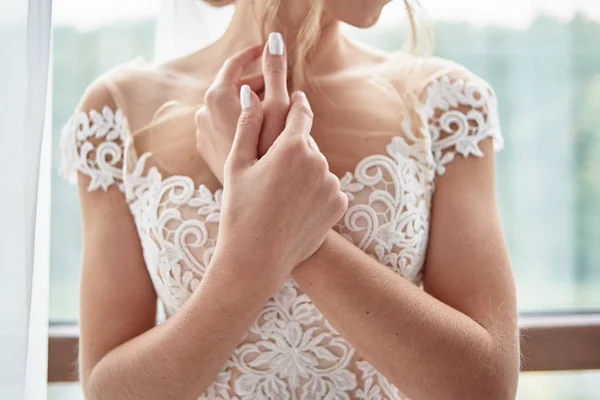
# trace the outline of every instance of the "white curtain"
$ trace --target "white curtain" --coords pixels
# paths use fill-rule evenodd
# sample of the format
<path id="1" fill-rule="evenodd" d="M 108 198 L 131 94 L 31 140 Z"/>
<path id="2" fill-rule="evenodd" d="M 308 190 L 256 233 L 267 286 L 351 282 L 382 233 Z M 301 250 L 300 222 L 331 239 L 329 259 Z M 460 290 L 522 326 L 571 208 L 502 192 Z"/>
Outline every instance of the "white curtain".
<path id="1" fill-rule="evenodd" d="M 155 43 L 155 59 L 160 61 L 175 58 L 206 46 L 219 38 L 225 30 L 233 13 L 233 6 L 218 8 L 213 7 L 200 0 L 163 0 L 157 23 Z"/>
<path id="2" fill-rule="evenodd" d="M 44 399 L 47 371 L 47 275 L 47 257 L 39 250 L 47 250 L 48 197 L 40 199 L 38 209 L 38 188 L 42 142 L 45 120 L 50 41 L 51 0 L 0 0 L 0 236 L 0 373 L 0 399 Z M 44 226 L 42 230 L 39 223 L 36 235 L 36 209 L 40 212 Z M 46 185 L 42 185 L 42 194 L 47 194 Z"/>

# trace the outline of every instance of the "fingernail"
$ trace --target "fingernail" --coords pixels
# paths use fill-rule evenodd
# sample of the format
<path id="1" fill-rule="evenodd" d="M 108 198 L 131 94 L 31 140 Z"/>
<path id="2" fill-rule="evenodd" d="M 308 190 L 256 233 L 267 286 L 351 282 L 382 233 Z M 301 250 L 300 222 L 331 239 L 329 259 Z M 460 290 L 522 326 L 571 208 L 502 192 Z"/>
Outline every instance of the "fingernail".
<path id="1" fill-rule="evenodd" d="M 240 91 L 240 101 L 242 110 L 243 110 L 250 107 L 252 102 L 251 101 L 250 85 L 242 85 Z"/>
<path id="2" fill-rule="evenodd" d="M 277 32 L 273 32 L 269 34 L 269 50 L 270 54 L 275 55 L 283 55 L 284 49 L 284 45 L 283 38 L 281 34 Z"/>

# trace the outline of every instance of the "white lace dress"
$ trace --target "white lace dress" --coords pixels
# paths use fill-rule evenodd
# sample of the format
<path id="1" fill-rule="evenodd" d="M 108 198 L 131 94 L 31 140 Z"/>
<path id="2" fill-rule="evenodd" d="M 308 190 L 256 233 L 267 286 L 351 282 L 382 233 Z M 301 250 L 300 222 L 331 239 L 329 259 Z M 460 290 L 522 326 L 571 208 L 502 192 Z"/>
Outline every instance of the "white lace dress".
<path id="1" fill-rule="evenodd" d="M 497 150 L 502 146 L 495 95 L 482 80 L 452 80 L 444 76 L 432 82 L 425 89 L 425 102 L 419 111 L 426 127 L 424 135 L 417 135 L 407 123 L 379 154 L 366 157 L 341 178 L 342 186 L 350 201 L 346 216 L 334 227 L 341 235 L 368 254 L 414 283 L 419 284 L 427 246 L 430 210 L 435 180 L 458 153 L 463 156 L 483 156 L 478 143 L 491 137 Z M 126 156 L 130 144 L 126 119 L 121 111 L 105 107 L 101 110 L 76 113 L 65 126 L 62 134 L 63 172 L 73 178 L 77 171 L 90 177 L 89 191 L 106 190 L 114 184 L 124 193 L 137 227 L 147 269 L 167 316 L 175 314 L 198 286 L 214 251 L 220 214 L 222 190 L 212 192 L 204 185 L 196 186 L 190 177 L 177 175 L 164 178 L 157 169 L 146 165 L 152 153 L 143 154 L 130 166 Z M 211 386 L 199 399 L 370 399 L 404 399 L 403 395 L 367 362 L 328 322 L 291 277 L 276 295 L 265 304 L 264 308 Z"/>

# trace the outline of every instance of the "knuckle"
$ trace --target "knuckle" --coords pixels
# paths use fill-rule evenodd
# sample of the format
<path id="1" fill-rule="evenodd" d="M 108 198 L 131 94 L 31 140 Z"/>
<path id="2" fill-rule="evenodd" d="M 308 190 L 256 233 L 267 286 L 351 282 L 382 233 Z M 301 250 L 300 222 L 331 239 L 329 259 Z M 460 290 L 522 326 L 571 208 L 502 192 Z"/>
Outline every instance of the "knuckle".
<path id="1" fill-rule="evenodd" d="M 306 152 L 305 146 L 303 142 L 297 138 L 294 138 L 286 141 L 286 145 L 282 149 L 282 159 L 283 159 L 292 164 L 300 162 L 305 156 Z"/>
<path id="2" fill-rule="evenodd" d="M 226 70 L 231 69 L 234 63 L 234 57 L 236 56 L 232 56 L 228 58 L 227 58 L 224 62 L 221 69 L 224 70 Z"/>
<path id="3" fill-rule="evenodd" d="M 218 90 L 216 87 L 212 86 L 206 92 L 204 98 L 204 103 L 206 106 L 210 106 L 216 103 L 217 100 L 219 95 Z"/>
<path id="4" fill-rule="evenodd" d="M 198 126 L 202 124 L 203 120 L 205 117 L 205 108 L 203 107 L 197 111 L 195 115 L 195 122 L 196 126 Z"/>
<path id="5" fill-rule="evenodd" d="M 333 173 L 329 172 L 328 173 L 331 184 L 331 188 L 334 193 L 341 193 L 341 186 L 340 181 Z"/>
<path id="6" fill-rule="evenodd" d="M 302 150 L 299 142 L 295 140 L 288 140 L 282 148 L 281 150 L 282 156 L 282 158 L 291 160 L 295 160 L 298 155 Z"/>
<path id="7" fill-rule="evenodd" d="M 273 75 L 281 75 L 285 73 L 285 67 L 283 62 L 279 59 L 272 58 L 268 58 L 266 61 L 265 68 L 267 72 Z"/>
<path id="8" fill-rule="evenodd" d="M 306 156 L 308 150 L 305 142 L 303 138 L 301 137 L 295 137 L 290 141 L 291 143 L 291 147 L 295 154 L 302 155 L 303 157 Z"/>
<path id="9" fill-rule="evenodd" d="M 333 174 L 329 172 L 326 179 L 325 190 L 327 201 L 328 206 L 332 217 L 336 222 L 340 220 L 346 212 L 348 205 L 348 198 L 346 194 L 341 191 L 340 186 L 340 182 L 338 178 Z"/>
<path id="10" fill-rule="evenodd" d="M 271 99 L 264 101 L 263 108 L 266 115 L 274 115 L 276 116 L 285 115 L 289 109 L 289 101 L 276 99 Z"/>
<path id="11" fill-rule="evenodd" d="M 335 217 L 336 221 L 342 218 L 346 211 L 348 207 L 348 197 L 342 192 L 338 191 L 332 200 L 332 211 Z"/>
<path id="12" fill-rule="evenodd" d="M 329 169 L 328 163 L 326 159 L 322 154 L 319 154 L 314 157 L 313 158 L 314 170 L 317 175 L 327 178 L 327 173 Z"/>
<path id="13" fill-rule="evenodd" d="M 238 155 L 232 152 L 226 159 L 223 166 L 223 175 L 225 179 L 231 180 L 238 176 L 242 169 L 244 164 L 240 159 Z"/>
<path id="14" fill-rule="evenodd" d="M 314 118 L 314 115 L 311 109 L 307 106 L 303 104 L 298 104 L 297 103 L 296 108 L 298 112 L 299 113 L 305 117 L 311 120 Z"/>
<path id="15" fill-rule="evenodd" d="M 239 118 L 238 123 L 238 128 L 245 128 L 251 126 L 253 122 L 253 118 L 251 114 L 247 113 L 242 113 Z"/>
<path id="16" fill-rule="evenodd" d="M 316 142 L 312 136 L 313 135 L 309 135 L 308 138 L 308 143 L 310 148 L 317 152 L 320 152 L 320 150 Z"/>
<path id="17" fill-rule="evenodd" d="M 212 107 L 220 103 L 224 99 L 227 94 L 225 90 L 219 86 L 211 86 L 205 94 L 204 100 L 204 104 L 208 107 Z"/>

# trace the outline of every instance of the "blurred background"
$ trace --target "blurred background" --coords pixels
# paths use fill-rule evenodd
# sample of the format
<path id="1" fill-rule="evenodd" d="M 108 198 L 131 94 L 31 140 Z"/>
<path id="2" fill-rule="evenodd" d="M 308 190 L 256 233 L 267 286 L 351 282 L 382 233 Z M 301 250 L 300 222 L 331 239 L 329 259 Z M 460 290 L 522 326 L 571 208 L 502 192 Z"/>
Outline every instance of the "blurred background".
<path id="1" fill-rule="evenodd" d="M 516 277 L 520 310 L 523 314 L 588 312 L 600 308 L 600 1 L 594 0 L 509 0 L 423 0 L 423 4 L 435 23 L 436 55 L 461 63 L 490 82 L 498 96 L 505 148 L 497 157 L 497 186 L 500 211 Z M 78 291 L 81 232 L 76 189 L 57 176 L 60 162 L 59 130 L 72 113 L 85 88 L 100 74 L 117 65 L 142 55 L 147 61 L 154 58 L 157 17 L 164 9 L 159 0 L 53 0 L 53 52 L 51 61 L 53 170 L 52 174 L 50 319 L 52 324 L 76 324 L 78 317 Z M 547 373 L 522 373 L 518 399 L 600 400 L 600 371 Z M 380 24 L 368 30 L 346 29 L 349 36 L 385 50 L 396 50 L 402 47 L 407 28 L 402 2 L 396 0 L 385 8 Z M 49 400 L 68 400 L 83 399 L 77 384 L 51 383 L 48 392 Z M 209 21 L 223 27 L 230 10 L 224 10 Z M 197 47 L 205 44 L 206 37 L 199 37 Z"/>

